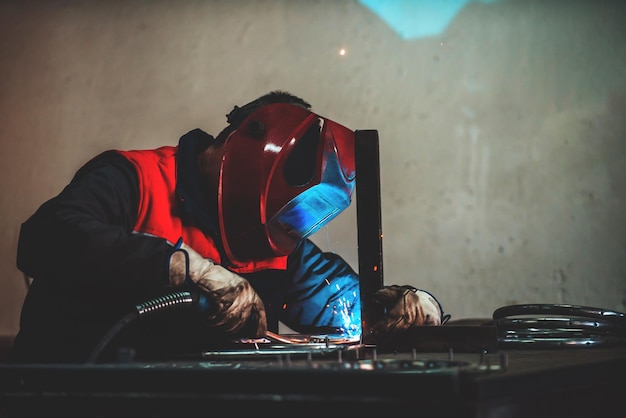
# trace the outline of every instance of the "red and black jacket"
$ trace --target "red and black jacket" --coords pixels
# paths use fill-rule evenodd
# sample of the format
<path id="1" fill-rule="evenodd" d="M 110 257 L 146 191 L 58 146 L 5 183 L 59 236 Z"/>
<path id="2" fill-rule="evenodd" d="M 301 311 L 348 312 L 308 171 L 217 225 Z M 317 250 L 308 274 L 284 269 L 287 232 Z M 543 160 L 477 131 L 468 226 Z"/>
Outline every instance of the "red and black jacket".
<path id="1" fill-rule="evenodd" d="M 183 215 L 185 198 L 177 193 L 177 179 L 176 172 L 178 147 L 166 146 L 154 150 L 118 151 L 134 165 L 138 175 L 139 195 L 138 214 L 136 223 L 133 231 L 140 234 L 147 234 L 164 238 L 173 243 L 182 238 L 183 242 L 193 248 L 204 257 L 226 266 L 231 270 L 241 274 L 270 269 L 285 270 L 287 265 L 287 256 L 234 264 L 225 259 L 218 248 L 219 236 L 208 234 L 206 228 L 202 228 L 198 220 L 193 217 Z M 209 212 L 208 207 L 200 218 L 206 217 Z"/>
<path id="2" fill-rule="evenodd" d="M 17 267 L 33 280 L 23 305 L 19 332 L 15 341 L 13 358 L 17 361 L 78 361 L 85 359 L 102 336 L 123 316 L 141 302 L 169 291 L 168 259 L 173 249 L 172 241 L 182 235 L 193 241 L 189 244 L 200 249 L 200 233 L 206 240 L 206 255 L 229 266 L 220 248 L 212 201 L 197 181 L 195 161 L 197 154 L 207 147 L 212 137 L 201 130 L 193 130 L 181 138 L 178 147 L 167 147 L 151 152 L 128 153 L 107 151 L 85 164 L 61 192 L 40 206 L 34 214 L 22 224 L 18 243 Z M 288 258 L 286 266 L 266 264 L 253 272 L 240 272 L 254 287 L 264 301 L 268 315 L 268 325 L 273 331 L 279 319 L 295 330 L 309 326 L 337 326 L 338 317 L 332 313 L 337 304 L 349 300 L 351 314 L 360 316 L 358 278 L 350 266 L 335 254 L 323 252 L 309 240 L 304 240 Z M 190 324 L 167 317 L 170 326 L 156 321 L 153 334 L 159 336 L 158 344 L 147 338 L 146 347 L 172 344 L 179 350 L 185 337 L 200 335 Z M 167 207 L 159 207 L 153 220 L 145 216 L 150 211 L 141 205 L 153 205 L 158 196 L 149 196 L 152 188 L 168 195 Z M 154 226 L 167 217 L 161 209 L 174 211 L 173 221 L 161 230 Z M 164 161 L 166 172 L 160 179 L 154 175 Z M 140 172 L 136 169 L 140 159 L 147 165 Z M 150 159 L 156 164 L 147 168 Z"/>

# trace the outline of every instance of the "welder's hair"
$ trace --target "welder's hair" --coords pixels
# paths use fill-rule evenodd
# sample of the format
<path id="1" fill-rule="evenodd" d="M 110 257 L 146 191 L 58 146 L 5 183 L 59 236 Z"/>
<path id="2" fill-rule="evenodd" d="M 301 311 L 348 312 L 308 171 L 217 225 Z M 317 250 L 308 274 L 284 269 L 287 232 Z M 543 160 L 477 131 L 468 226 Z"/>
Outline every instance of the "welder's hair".
<path id="1" fill-rule="evenodd" d="M 311 105 L 303 99 L 285 91 L 276 90 L 268 93 L 242 106 L 234 106 L 233 110 L 225 116 L 229 125 L 216 137 L 218 142 L 225 140 L 229 133 L 238 128 L 241 123 L 252 113 L 262 107 L 269 104 L 282 103 L 290 104 L 302 107 L 306 109 L 311 109 Z"/>
<path id="2" fill-rule="evenodd" d="M 226 115 L 228 123 L 234 128 L 238 127 L 245 118 L 258 109 L 268 104 L 285 103 L 300 106 L 306 109 L 310 109 L 311 105 L 302 99 L 289 93 L 284 91 L 277 90 L 266 94 L 252 101 L 241 107 L 235 105 L 231 112 Z"/>

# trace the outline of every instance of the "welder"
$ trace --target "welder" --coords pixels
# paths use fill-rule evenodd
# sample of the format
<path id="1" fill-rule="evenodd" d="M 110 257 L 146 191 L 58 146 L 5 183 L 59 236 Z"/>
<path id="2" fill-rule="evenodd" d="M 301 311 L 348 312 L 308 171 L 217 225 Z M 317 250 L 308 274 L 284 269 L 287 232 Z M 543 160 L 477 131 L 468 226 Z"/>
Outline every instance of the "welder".
<path id="1" fill-rule="evenodd" d="M 309 103 L 291 93 L 276 90 L 234 109 L 227 116 L 227 126 L 215 137 L 197 128 L 183 135 L 177 145 L 141 150 L 110 150 L 97 155 L 78 170 L 68 185 L 56 196 L 46 202 L 21 226 L 17 257 L 18 268 L 32 280 L 22 308 L 20 328 L 9 360 L 17 362 L 84 362 L 105 333 L 127 312 L 146 300 L 160 297 L 181 288 L 201 293 L 206 306 L 201 310 L 176 310 L 132 324 L 114 337 L 111 347 L 131 347 L 138 358 L 150 359 L 195 352 L 239 337 L 265 337 L 269 331 L 278 333 L 279 323 L 296 332 L 331 329 L 349 337 L 361 334 L 361 306 L 358 275 L 338 254 L 322 251 L 309 237 L 350 205 L 356 179 L 353 131 L 312 111 Z M 428 292 L 405 286 L 384 286 L 376 296 L 387 314 L 373 329 L 377 334 L 392 333 L 413 326 L 440 325 L 447 319 L 438 301 Z"/>

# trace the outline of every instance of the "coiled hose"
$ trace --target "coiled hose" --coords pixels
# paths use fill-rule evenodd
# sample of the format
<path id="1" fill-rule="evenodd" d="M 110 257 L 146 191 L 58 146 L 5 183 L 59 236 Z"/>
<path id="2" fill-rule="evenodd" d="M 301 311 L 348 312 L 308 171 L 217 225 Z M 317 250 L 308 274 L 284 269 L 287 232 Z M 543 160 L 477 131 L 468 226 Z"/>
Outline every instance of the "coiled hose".
<path id="1" fill-rule="evenodd" d="M 157 313 L 183 307 L 197 310 L 201 312 L 207 312 L 209 308 L 209 303 L 207 298 L 198 291 L 179 291 L 149 300 L 140 304 L 136 305 L 135 310 L 122 317 L 101 339 L 89 356 L 86 362 L 88 364 L 95 364 L 100 354 L 118 332 L 130 323 L 138 319 Z"/>

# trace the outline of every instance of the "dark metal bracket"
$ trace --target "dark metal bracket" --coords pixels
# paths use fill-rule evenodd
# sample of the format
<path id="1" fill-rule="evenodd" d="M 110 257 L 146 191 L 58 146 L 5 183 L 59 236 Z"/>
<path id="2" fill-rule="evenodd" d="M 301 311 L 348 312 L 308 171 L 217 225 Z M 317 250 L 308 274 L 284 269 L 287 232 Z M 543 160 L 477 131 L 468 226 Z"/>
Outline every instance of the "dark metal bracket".
<path id="1" fill-rule="evenodd" d="M 375 321 L 383 315 L 382 307 L 374 302 L 372 297 L 375 291 L 383 287 L 383 265 L 381 199 L 380 180 L 379 140 L 377 130 L 356 130 L 355 135 L 356 198 L 358 238 L 358 264 L 361 300 L 361 312 L 363 329 L 361 339 L 364 344 L 374 343 L 371 338 L 370 327 Z"/>

